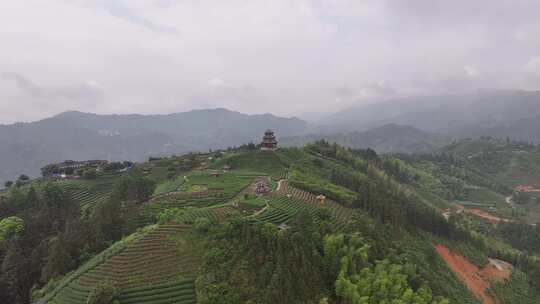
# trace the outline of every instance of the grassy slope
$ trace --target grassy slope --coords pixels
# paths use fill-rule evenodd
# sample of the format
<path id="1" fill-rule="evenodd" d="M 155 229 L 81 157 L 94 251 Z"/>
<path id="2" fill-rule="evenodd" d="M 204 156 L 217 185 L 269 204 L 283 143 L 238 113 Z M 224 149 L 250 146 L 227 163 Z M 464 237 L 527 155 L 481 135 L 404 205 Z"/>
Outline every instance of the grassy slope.
<path id="1" fill-rule="evenodd" d="M 249 151 L 229 152 L 220 160 L 211 165 L 211 168 L 218 169 L 228 164 L 234 170 L 240 173 L 243 173 L 247 175 L 267 175 L 275 179 L 278 179 L 283 176 L 287 169 L 287 167 L 281 160 L 278 155 L 279 152 L 265 151 L 260 151 L 257 150 L 253 151 Z"/>

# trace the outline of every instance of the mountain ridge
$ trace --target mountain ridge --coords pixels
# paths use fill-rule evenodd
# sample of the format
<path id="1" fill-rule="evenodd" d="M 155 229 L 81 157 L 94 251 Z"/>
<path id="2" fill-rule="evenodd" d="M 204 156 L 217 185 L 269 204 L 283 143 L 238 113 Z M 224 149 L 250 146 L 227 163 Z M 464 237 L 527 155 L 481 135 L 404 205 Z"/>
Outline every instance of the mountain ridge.
<path id="1" fill-rule="evenodd" d="M 281 144 L 285 146 L 300 146 L 312 141 L 324 139 L 329 142 L 334 142 L 351 148 L 362 149 L 370 148 L 380 153 L 430 153 L 450 142 L 450 138 L 438 134 L 427 132 L 412 126 L 391 123 L 377 127 L 364 131 L 358 131 L 328 134 L 313 134 L 282 139 Z"/>
<path id="2" fill-rule="evenodd" d="M 16 178 L 20 174 L 37 175 L 40 168 L 48 163 L 71 159 L 142 160 L 150 156 L 190 152 L 229 147 L 258 140 L 267 128 L 274 129 L 278 135 L 291 136 L 302 134 L 307 131 L 307 123 L 297 118 L 284 118 L 268 114 L 250 115 L 219 108 L 160 115 L 122 114 L 103 115 L 76 111 L 63 112 L 55 116 L 34 122 L 13 124 L 0 126 L 0 181 Z"/>
<path id="3" fill-rule="evenodd" d="M 520 91 L 511 91 L 478 92 L 473 94 L 449 95 L 415 96 L 389 100 L 377 103 L 348 108 L 328 116 L 320 122 L 320 130 L 331 130 L 362 131 L 390 123 L 414 126 L 425 131 L 450 135 L 468 136 L 487 135 L 497 135 L 496 128 L 502 126 L 515 124 L 521 121 L 540 115 L 540 91 Z M 478 130 L 491 130 L 491 134 L 478 134 Z M 512 132 L 511 136 L 521 140 L 519 132 Z M 540 137 L 534 139 L 539 141 Z"/>

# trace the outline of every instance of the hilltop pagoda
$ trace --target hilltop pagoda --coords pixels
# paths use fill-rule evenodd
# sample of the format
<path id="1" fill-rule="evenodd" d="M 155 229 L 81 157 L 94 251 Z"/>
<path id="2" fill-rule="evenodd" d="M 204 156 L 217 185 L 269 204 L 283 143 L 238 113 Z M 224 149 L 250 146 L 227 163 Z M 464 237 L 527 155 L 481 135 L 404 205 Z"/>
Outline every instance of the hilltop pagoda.
<path id="1" fill-rule="evenodd" d="M 265 134 L 261 143 L 261 150 L 268 150 L 273 151 L 277 149 L 277 141 L 273 131 L 272 130 L 268 130 L 264 132 L 266 133 Z"/>

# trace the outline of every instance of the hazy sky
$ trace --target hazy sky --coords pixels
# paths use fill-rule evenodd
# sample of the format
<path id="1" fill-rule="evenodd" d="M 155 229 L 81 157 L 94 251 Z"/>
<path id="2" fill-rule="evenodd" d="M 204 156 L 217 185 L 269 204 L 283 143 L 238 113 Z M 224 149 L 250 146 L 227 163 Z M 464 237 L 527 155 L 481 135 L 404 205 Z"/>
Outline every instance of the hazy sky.
<path id="1" fill-rule="evenodd" d="M 35 120 L 69 109 L 102 113 L 165 113 L 183 111 L 195 108 L 224 107 L 249 113 L 270 112 L 286 116 L 337 110 L 353 104 L 404 95 L 449 92 L 468 92 L 478 88 L 540 90 L 540 1 L 536 0 L 367 0 L 322 0 L 316 1 L 260 0 L 0 0 L 0 123 Z"/>

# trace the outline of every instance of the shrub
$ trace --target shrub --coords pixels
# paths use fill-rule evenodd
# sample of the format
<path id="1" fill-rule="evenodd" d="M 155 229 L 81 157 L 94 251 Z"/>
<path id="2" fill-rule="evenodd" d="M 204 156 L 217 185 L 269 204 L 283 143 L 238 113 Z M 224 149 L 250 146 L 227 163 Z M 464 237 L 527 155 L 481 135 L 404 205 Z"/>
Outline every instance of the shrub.
<path id="1" fill-rule="evenodd" d="M 121 162 L 113 162 L 109 163 L 103 167 L 104 171 L 110 172 L 111 171 L 121 170 L 125 168 L 125 165 Z"/>
<path id="2" fill-rule="evenodd" d="M 184 215 L 185 211 L 179 208 L 171 208 L 165 210 L 159 214 L 158 219 L 158 223 L 163 224 L 165 224 L 177 219 L 183 215 Z"/>
<path id="3" fill-rule="evenodd" d="M 118 304 L 120 303 L 118 299 L 119 294 L 119 290 L 112 281 L 105 281 L 98 284 L 92 292 L 88 298 L 87 304 Z"/>
<path id="4" fill-rule="evenodd" d="M 210 229 L 211 225 L 211 222 L 208 218 L 204 217 L 200 217 L 202 218 L 197 218 L 194 222 L 194 228 L 199 232 L 206 232 Z"/>
<path id="5" fill-rule="evenodd" d="M 97 171 L 94 169 L 89 169 L 85 171 L 84 170 L 83 176 L 82 174 L 83 178 L 88 179 L 92 179 L 96 177 L 97 175 Z"/>
<path id="6" fill-rule="evenodd" d="M 4 241 L 16 236 L 20 234 L 24 231 L 24 221 L 20 218 L 16 216 L 11 216 L 0 220 L 0 244 Z"/>

